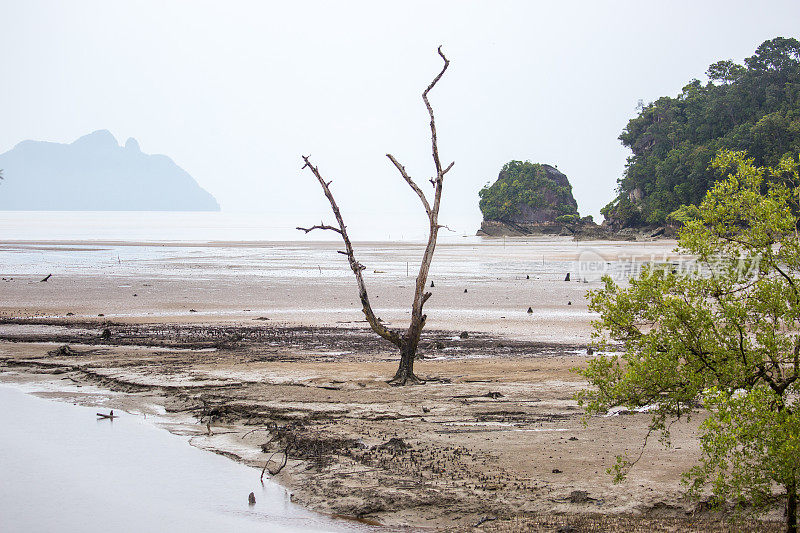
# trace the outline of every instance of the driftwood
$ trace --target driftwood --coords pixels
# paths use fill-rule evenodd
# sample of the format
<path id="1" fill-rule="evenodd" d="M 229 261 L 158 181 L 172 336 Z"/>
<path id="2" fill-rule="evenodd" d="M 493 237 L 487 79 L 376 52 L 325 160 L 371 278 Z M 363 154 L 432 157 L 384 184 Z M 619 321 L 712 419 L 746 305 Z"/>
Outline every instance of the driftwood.
<path id="1" fill-rule="evenodd" d="M 443 227 L 438 221 L 444 177 L 453 166 L 453 161 L 444 168 L 441 163 L 438 148 L 434 112 L 427 95 L 442 77 L 450 64 L 439 46 L 437 51 L 444 63 L 442 69 L 422 93 L 422 97 L 430 117 L 432 155 L 435 169 L 435 177 L 429 180 L 434 190 L 433 202 L 430 202 L 427 196 L 392 154 L 385 154 L 420 200 L 429 220 L 429 235 L 416 280 L 415 291 L 411 309 L 411 322 L 405 332 L 392 330 L 383 325 L 376 316 L 371 306 L 362 272 L 366 267 L 357 261 L 343 218 L 330 188 L 331 182 L 324 179 L 319 170 L 310 160 L 310 156 L 301 156 L 304 162 L 303 169 L 308 168 L 316 178 L 329 202 L 337 225 L 331 225 L 323 223 L 306 228 L 300 227 L 296 228 L 307 233 L 316 230 L 326 230 L 338 233 L 342 239 L 345 250 L 338 253 L 346 256 L 356 279 L 363 312 L 367 321 L 374 332 L 399 348 L 401 355 L 399 367 L 395 375 L 389 382 L 398 386 L 422 382 L 413 372 L 413 365 L 422 330 L 427 317 L 423 312 L 424 303 L 432 296 L 425 289 L 439 231 Z"/>
<path id="2" fill-rule="evenodd" d="M 288 455 L 292 444 L 288 442 L 286 446 L 282 451 L 273 453 L 266 462 L 264 467 L 261 473 L 261 478 L 262 483 L 265 472 L 269 471 L 270 476 L 274 476 L 281 472 L 286 465 L 288 461 Z M 283 457 L 283 461 L 276 470 L 268 469 L 269 465 L 273 458 L 277 453 L 281 453 Z"/>
<path id="3" fill-rule="evenodd" d="M 108 419 L 113 420 L 114 418 L 118 418 L 118 415 L 114 415 L 114 413 L 112 409 L 109 414 L 97 413 L 96 414 L 99 419 Z"/>
<path id="4" fill-rule="evenodd" d="M 53 274 L 49 274 L 44 278 L 39 281 L 41 282 L 47 282 L 52 275 Z"/>
<path id="5" fill-rule="evenodd" d="M 473 527 L 478 527 L 487 522 L 497 520 L 497 518 L 495 517 L 485 516 L 487 517 L 482 517 L 479 521 L 474 524 L 473 523 Z"/>
<path id="6" fill-rule="evenodd" d="M 69 345 L 65 344 L 54 350 L 48 351 L 48 355 L 57 356 L 74 356 L 81 354 L 72 349 Z"/>

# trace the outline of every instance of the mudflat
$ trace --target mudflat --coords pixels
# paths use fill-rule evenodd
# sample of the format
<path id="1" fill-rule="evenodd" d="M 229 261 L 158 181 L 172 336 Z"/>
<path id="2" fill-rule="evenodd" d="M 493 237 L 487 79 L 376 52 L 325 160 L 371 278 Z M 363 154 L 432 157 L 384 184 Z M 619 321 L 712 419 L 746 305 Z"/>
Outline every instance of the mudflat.
<path id="1" fill-rule="evenodd" d="M 288 326 L 360 327 L 364 324 L 354 280 L 337 242 L 208 242 L 202 243 L 95 241 L 0 241 L 0 318 L 40 318 L 141 323 L 251 324 L 260 322 Z M 588 289 L 599 287 L 600 274 L 609 273 L 621 278 L 646 261 L 675 261 L 675 241 L 631 242 L 489 239 L 470 238 L 439 243 L 431 270 L 428 289 L 433 295 L 426 305 L 429 329 L 460 331 L 465 329 L 521 339 L 562 344 L 586 343 L 590 338 L 591 317 L 584 298 Z M 424 243 L 377 242 L 356 244 L 356 256 L 366 267 L 365 276 L 374 310 L 389 326 L 404 327 L 410 312 L 416 274 Z"/>
<path id="2" fill-rule="evenodd" d="M 83 386 L 124 393 L 122 407 L 160 405 L 166 412 L 198 422 L 183 429 L 195 435 L 191 443 L 261 468 L 291 490 L 295 501 L 313 510 L 385 524 L 437 530 L 534 531 L 539 530 L 728 531 L 726 518 L 684 498 L 679 475 L 693 465 L 699 454 L 695 433 L 703 413 L 673 426 L 672 446 L 664 449 L 653 437 L 643 449 L 649 418 L 646 412 L 617 412 L 585 420 L 573 394 L 588 385 L 571 369 L 585 365 L 592 318 L 583 296 L 599 282 L 576 275 L 574 243 L 494 243 L 443 246 L 428 311 L 429 321 L 416 370 L 427 384 L 394 388 L 385 383 L 397 367 L 397 353 L 360 323 L 354 286 L 345 270 L 306 264 L 259 276 L 220 274 L 216 269 L 226 258 L 210 259 L 191 276 L 182 271 L 209 250 L 190 254 L 172 250 L 171 261 L 149 255 L 123 272 L 80 271 L 79 259 L 43 283 L 37 273 L 8 271 L 0 288 L 0 370 L 6 380 L 21 380 L 34 373 L 64 387 L 60 394 L 75 400 Z M 405 274 L 405 259 L 417 249 L 384 245 L 368 247 L 371 294 L 379 315 L 391 326 L 401 328 L 413 285 Z M 605 471 L 619 454 L 640 455 L 627 481 L 616 485 Z M 638 243 L 605 243 L 592 249 L 609 263 L 620 263 Z M 644 243 L 650 252 L 669 256 L 675 243 Z M 336 250 L 331 244 L 322 244 L 296 256 L 308 258 Z M 779 515 L 776 522 L 759 522 L 759 530 L 780 529 Z M 253 249 L 230 244 L 231 254 Z M 111 250 L 111 244 L 90 243 L 94 249 Z M 47 254 L 87 253 L 59 250 Z"/>

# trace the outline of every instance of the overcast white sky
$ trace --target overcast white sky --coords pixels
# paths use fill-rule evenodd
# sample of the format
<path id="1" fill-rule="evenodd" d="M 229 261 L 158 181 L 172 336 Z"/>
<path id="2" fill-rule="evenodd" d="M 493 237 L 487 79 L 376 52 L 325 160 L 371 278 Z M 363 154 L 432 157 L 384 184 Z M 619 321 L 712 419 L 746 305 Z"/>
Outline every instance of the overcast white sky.
<path id="1" fill-rule="evenodd" d="M 310 154 L 333 186 L 342 208 L 359 224 L 369 224 L 367 214 L 388 214 L 412 224 L 419 224 L 419 202 L 385 157 L 391 151 L 421 182 L 431 175 L 429 131 L 420 93 L 442 65 L 434 50 L 441 43 L 452 63 L 449 71 L 430 97 L 437 113 L 442 158 L 457 162 L 446 181 L 443 217 L 478 225 L 477 191 L 511 158 L 555 164 L 570 177 L 581 214 L 594 214 L 612 198 L 628 152 L 616 140 L 641 98 L 647 103 L 662 95 L 675 95 L 692 77 L 703 79 L 708 64 L 720 59 L 743 60 L 764 40 L 777 36 L 800 37 L 800 1 L 702 1 L 390 2 L 82 1 L 25 1 L 0 3 L 0 71 L 3 77 L 3 96 L 0 100 L 0 153 L 26 138 L 67 143 L 93 130 L 108 129 L 121 141 L 134 136 L 145 152 L 168 154 L 221 202 L 224 211 L 291 213 L 305 224 L 329 212 L 313 176 L 301 170 L 300 154 Z"/>

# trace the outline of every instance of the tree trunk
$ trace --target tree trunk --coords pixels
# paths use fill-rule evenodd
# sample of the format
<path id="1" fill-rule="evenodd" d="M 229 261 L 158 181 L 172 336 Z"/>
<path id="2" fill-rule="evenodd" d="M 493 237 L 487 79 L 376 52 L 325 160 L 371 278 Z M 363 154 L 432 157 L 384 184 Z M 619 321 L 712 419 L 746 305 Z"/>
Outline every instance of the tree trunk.
<path id="1" fill-rule="evenodd" d="M 410 328 L 411 330 L 403 339 L 401 347 L 401 358 L 397 372 L 394 376 L 388 383 L 395 385 L 420 384 L 425 382 L 415 375 L 413 371 L 413 367 L 419 340 L 422 329 Z"/>
<path id="2" fill-rule="evenodd" d="M 791 480 L 787 485 L 788 500 L 787 501 L 787 533 L 797 533 L 797 487 L 794 475 Z"/>
<path id="3" fill-rule="evenodd" d="M 388 382 L 393 385 L 401 385 L 421 383 L 421 380 L 413 373 L 413 365 L 415 357 L 415 350 L 411 350 L 410 347 L 403 346 L 401 350 L 401 358 L 398 370 L 393 378 Z"/>

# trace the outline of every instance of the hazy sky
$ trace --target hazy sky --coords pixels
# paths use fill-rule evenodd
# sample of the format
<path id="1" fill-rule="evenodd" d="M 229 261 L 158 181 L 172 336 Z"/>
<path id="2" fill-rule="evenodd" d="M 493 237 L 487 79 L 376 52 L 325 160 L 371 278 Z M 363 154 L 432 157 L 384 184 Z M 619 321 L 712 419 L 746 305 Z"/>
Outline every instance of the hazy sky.
<path id="1" fill-rule="evenodd" d="M 414 225 L 421 223 L 419 202 L 384 155 L 391 151 L 420 182 L 432 174 L 427 116 L 419 94 L 441 67 L 435 46 L 442 44 L 452 66 L 430 97 L 437 113 L 442 158 L 457 162 L 446 181 L 442 216 L 478 228 L 477 192 L 510 159 L 551 163 L 569 175 L 581 214 L 597 214 L 612 197 L 628 153 L 616 139 L 641 100 L 649 102 L 663 95 L 675 96 L 691 78 L 703 79 L 708 64 L 720 59 L 743 60 L 764 40 L 777 36 L 800 37 L 800 1 L 779 1 L 543 2 L 326 2 L 80 1 L 23 1 L 0 3 L 0 70 L 4 79 L 0 110 L 0 153 L 24 139 L 69 142 L 93 130 L 108 129 L 121 141 L 134 136 L 145 152 L 167 154 L 217 197 L 224 211 L 290 212 L 299 224 L 329 218 L 324 198 L 310 173 L 301 171 L 300 154 L 311 154 L 355 225 L 369 224 L 367 213 L 385 214 Z"/>

